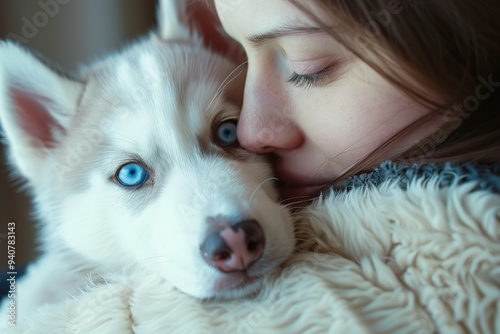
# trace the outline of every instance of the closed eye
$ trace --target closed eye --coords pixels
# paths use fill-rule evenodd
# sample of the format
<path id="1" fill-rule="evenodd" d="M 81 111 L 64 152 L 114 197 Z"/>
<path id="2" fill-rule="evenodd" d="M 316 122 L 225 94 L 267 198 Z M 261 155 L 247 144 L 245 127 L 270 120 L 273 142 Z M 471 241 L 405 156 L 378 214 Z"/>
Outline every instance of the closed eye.
<path id="1" fill-rule="evenodd" d="M 323 84 L 328 81 L 331 77 L 333 73 L 334 69 L 330 68 L 326 68 L 318 72 L 310 74 L 299 74 L 295 72 L 291 75 L 287 82 L 291 83 L 298 87 L 305 88 L 312 88 L 317 87 Z"/>

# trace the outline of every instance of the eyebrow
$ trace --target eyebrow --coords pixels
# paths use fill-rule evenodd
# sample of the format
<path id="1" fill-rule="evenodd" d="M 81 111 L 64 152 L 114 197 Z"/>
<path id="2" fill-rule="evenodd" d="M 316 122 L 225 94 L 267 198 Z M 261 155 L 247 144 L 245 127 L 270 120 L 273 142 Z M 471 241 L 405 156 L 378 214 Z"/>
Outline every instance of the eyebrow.
<path id="1" fill-rule="evenodd" d="M 255 46 L 259 46 L 271 40 L 277 39 L 286 36 L 313 33 L 320 33 L 324 31 L 317 27 L 281 27 L 283 28 L 278 28 L 269 32 L 260 34 L 253 34 L 248 36 L 247 39 L 251 44 Z"/>

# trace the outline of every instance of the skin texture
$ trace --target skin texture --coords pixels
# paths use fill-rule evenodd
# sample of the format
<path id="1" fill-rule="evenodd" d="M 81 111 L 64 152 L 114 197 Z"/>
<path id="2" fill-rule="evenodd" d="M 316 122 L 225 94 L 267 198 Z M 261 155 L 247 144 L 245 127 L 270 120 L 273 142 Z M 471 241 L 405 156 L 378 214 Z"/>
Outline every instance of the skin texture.
<path id="1" fill-rule="evenodd" d="M 244 148 L 257 153 L 270 153 L 273 157 L 275 171 L 283 183 L 282 194 L 286 199 L 311 193 L 321 185 L 331 182 L 398 132 L 430 111 L 409 98 L 339 44 L 333 37 L 317 29 L 317 25 L 298 9 L 284 0 L 263 0 L 243 1 L 216 0 L 215 5 L 222 25 L 227 34 L 242 46 L 248 59 L 247 73 L 242 111 L 238 124 L 238 139 Z M 386 160 L 404 151 L 429 134 L 434 127 L 427 126 L 413 131 L 380 161 Z M 295 74 L 317 78 L 313 84 L 295 75 L 295 83 L 289 81 Z"/>

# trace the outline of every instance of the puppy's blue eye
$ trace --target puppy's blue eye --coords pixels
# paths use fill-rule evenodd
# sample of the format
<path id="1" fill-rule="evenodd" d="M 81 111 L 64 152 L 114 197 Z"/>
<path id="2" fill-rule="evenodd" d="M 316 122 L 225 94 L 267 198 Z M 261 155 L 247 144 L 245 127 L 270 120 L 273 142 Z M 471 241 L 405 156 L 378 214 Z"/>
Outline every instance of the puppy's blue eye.
<path id="1" fill-rule="evenodd" d="M 237 127 L 236 122 L 233 120 L 229 121 L 226 121 L 221 123 L 218 127 L 217 131 L 218 141 L 220 145 L 225 146 L 231 145 L 236 143 L 237 141 L 237 130 L 236 132 Z"/>
<path id="2" fill-rule="evenodd" d="M 149 175 L 145 168 L 140 165 L 136 163 L 130 163 L 125 165 L 120 168 L 117 174 L 117 179 L 123 186 L 130 187 L 137 186 L 144 183 L 148 179 Z"/>

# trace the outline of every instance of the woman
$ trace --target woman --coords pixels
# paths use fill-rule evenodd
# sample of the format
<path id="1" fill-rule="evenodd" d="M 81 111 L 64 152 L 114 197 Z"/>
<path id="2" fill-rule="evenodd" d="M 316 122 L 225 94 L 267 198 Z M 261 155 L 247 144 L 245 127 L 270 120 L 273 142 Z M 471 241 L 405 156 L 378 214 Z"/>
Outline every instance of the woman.
<path id="1" fill-rule="evenodd" d="M 497 91 L 500 86 L 499 60 L 500 12 L 495 1 L 479 1 L 465 5 L 459 1 L 251 1 L 217 0 L 214 3 L 226 33 L 244 47 L 248 60 L 248 70 L 243 107 L 238 124 L 238 137 L 242 146 L 257 153 L 273 154 L 277 174 L 283 182 L 283 194 L 287 198 L 314 193 L 318 187 L 374 167 L 385 160 L 403 163 L 453 162 L 459 165 L 470 162 L 492 163 L 500 161 L 500 120 Z"/>

